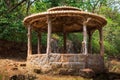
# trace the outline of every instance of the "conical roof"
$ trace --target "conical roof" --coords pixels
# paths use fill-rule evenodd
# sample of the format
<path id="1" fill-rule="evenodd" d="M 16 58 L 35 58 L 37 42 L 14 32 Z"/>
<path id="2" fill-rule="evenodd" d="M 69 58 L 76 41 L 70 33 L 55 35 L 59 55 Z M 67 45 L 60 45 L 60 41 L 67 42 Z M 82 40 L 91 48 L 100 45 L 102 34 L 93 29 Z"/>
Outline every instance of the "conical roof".
<path id="1" fill-rule="evenodd" d="M 52 32 L 78 32 L 82 31 L 83 26 L 83 22 L 87 20 L 89 18 L 90 18 L 89 22 L 87 24 L 87 29 L 90 30 L 94 30 L 104 26 L 108 23 L 107 22 L 105 18 L 101 16 L 96 14 L 83 11 L 82 11 L 78 8 L 67 6 L 61 6 L 57 7 L 54 7 L 49 9 L 45 12 L 44 12 L 33 14 L 29 16 L 25 17 L 23 21 L 25 26 L 28 27 L 30 24 L 33 28 L 34 29 L 39 30 L 45 32 L 47 31 L 47 18 L 49 17 L 51 19 L 52 25 Z"/>

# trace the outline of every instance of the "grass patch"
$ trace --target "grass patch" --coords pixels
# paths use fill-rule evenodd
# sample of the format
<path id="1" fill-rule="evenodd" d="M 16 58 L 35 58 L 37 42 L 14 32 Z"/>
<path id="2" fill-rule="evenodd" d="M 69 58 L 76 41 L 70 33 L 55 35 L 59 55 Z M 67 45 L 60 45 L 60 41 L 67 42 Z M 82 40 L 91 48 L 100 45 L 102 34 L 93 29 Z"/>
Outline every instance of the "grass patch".
<path id="1" fill-rule="evenodd" d="M 55 76 L 47 75 L 39 75 L 39 79 L 44 80 L 91 80 L 93 79 L 89 79 L 78 76 L 61 76 L 53 75 Z"/>
<path id="2" fill-rule="evenodd" d="M 0 80 L 2 80 L 2 75 L 0 73 Z"/>

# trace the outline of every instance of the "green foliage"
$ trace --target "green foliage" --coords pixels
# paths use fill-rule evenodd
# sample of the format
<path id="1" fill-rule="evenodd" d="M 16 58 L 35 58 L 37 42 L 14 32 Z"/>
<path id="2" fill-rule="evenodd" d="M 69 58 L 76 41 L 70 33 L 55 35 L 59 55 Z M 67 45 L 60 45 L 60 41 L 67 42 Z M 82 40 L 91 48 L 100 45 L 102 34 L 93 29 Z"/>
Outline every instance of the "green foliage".
<path id="1" fill-rule="evenodd" d="M 17 14 L 15 12 L 14 16 L 13 14 L 11 15 L 7 15 L 1 19 L 0 24 L 0 28 L 1 26 L 0 31 L 0 38 L 9 40 L 20 41 L 24 41 L 24 40 L 26 36 L 25 34 L 26 34 L 25 26 L 24 28 L 21 20 L 22 19 L 17 19 L 18 17 L 16 19 Z"/>
<path id="2" fill-rule="evenodd" d="M 117 53 L 118 55 L 118 50 L 112 45 L 110 43 L 106 41 L 104 41 L 104 43 L 105 53 L 109 55 L 116 56 Z"/>
<path id="3" fill-rule="evenodd" d="M 49 3 L 47 3 L 43 0 L 36 0 L 33 6 L 32 5 L 32 10 L 31 10 L 33 13 L 42 12 L 47 10 L 49 6 Z"/>
<path id="4" fill-rule="evenodd" d="M 42 33 L 42 44 L 45 45 L 47 44 L 47 34 L 46 33 Z"/>
<path id="5" fill-rule="evenodd" d="M 112 54 L 119 53 L 120 49 L 119 51 L 120 45 L 119 41 L 120 41 L 119 37 L 120 33 L 120 26 L 119 28 L 120 25 L 116 22 L 110 19 L 106 20 L 108 21 L 108 23 L 106 27 L 105 26 L 104 31 L 105 35 L 104 33 L 105 39 L 105 41 L 109 43 L 107 43 L 106 44 L 110 43 L 109 44 L 112 46 L 112 47 L 110 51 Z"/>
<path id="6" fill-rule="evenodd" d="M 56 6 L 72 6 L 80 8 L 82 10 L 88 11 L 100 14 L 100 15 L 104 15 L 107 19 L 108 23 L 104 28 L 104 39 L 105 53 L 109 55 L 113 55 L 115 56 L 119 54 L 120 52 L 120 37 L 119 39 L 120 33 L 120 12 L 119 8 L 120 4 L 120 0 L 83 0 L 28 0 L 21 4 L 11 11 L 10 10 L 18 4 L 18 3 L 23 0 L 1 0 L 0 3 L 0 39 L 3 39 L 22 42 L 26 42 L 27 40 L 27 35 L 26 37 L 27 31 L 23 25 L 22 22 L 23 18 L 29 13 L 29 14 L 41 12 L 45 11 L 49 8 Z M 98 53 L 99 51 L 99 37 L 98 32 L 95 32 L 93 36 L 92 43 L 92 47 L 93 53 Z M 81 43 L 83 38 L 81 33 L 73 33 L 71 35 L 70 33 L 67 37 L 74 42 L 76 42 Z M 54 37 L 58 37 L 56 38 L 59 39 L 59 46 L 63 46 L 63 35 L 61 34 L 54 34 Z M 33 44 L 36 44 L 37 42 L 37 36 L 36 32 L 33 31 L 32 36 L 33 41 L 32 39 Z M 45 45 L 46 45 L 47 41 L 47 37 L 46 33 L 43 33 L 42 36 L 42 44 Z M 31 2 L 29 6 L 28 7 L 28 2 Z"/>

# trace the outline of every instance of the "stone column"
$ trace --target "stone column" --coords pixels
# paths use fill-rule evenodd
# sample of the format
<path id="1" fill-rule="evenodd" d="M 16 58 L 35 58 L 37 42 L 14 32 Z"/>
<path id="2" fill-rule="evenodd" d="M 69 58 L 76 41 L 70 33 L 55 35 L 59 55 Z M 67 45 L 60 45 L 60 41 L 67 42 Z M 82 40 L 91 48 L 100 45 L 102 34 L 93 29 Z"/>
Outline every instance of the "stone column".
<path id="1" fill-rule="evenodd" d="M 49 56 L 49 55 L 51 52 L 51 45 L 50 47 L 51 43 L 51 34 L 52 26 L 50 17 L 48 16 L 47 18 L 48 28 L 47 41 L 47 51 L 46 52 L 48 56 Z"/>
<path id="2" fill-rule="evenodd" d="M 100 41 L 99 40 L 100 48 L 100 55 L 103 56 L 104 56 L 104 50 L 103 37 L 103 32 L 102 28 L 99 29 L 99 33 Z"/>
<path id="3" fill-rule="evenodd" d="M 88 53 L 87 46 L 87 31 L 86 24 L 86 20 L 83 24 L 83 38 L 82 47 L 83 51 L 82 49 L 83 53 L 84 54 L 86 55 Z"/>
<path id="4" fill-rule="evenodd" d="M 28 35 L 27 33 L 28 39 L 28 44 L 27 47 L 28 45 L 27 56 L 32 55 L 32 50 L 31 37 L 31 26 L 28 26 Z"/>
<path id="5" fill-rule="evenodd" d="M 63 34 L 64 46 L 64 53 L 68 52 L 66 50 L 66 37 L 67 35 L 65 31 Z"/>
<path id="6" fill-rule="evenodd" d="M 39 55 L 41 52 L 41 32 L 38 32 L 38 51 L 37 49 Z"/>
<path id="7" fill-rule="evenodd" d="M 90 30 L 88 33 L 88 53 L 92 54 L 92 32 Z"/>

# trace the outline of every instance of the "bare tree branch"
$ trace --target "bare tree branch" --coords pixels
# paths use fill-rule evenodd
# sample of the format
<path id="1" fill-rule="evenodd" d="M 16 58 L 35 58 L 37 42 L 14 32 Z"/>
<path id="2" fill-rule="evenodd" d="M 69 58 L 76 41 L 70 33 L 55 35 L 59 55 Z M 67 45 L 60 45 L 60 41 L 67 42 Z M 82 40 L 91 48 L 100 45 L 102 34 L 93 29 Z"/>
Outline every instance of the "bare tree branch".
<path id="1" fill-rule="evenodd" d="M 35 0 L 31 2 L 29 1 L 31 0 L 29 0 L 27 4 L 26 13 L 27 16 L 29 13 L 30 6 L 36 1 L 37 0 Z"/>
<path id="2" fill-rule="evenodd" d="M 17 7 L 26 1 L 27 0 L 23 0 L 17 4 L 8 10 L 8 12 L 10 12 L 17 8 Z"/>
<path id="3" fill-rule="evenodd" d="M 98 6 L 99 0 L 97 0 L 95 4 L 94 4 L 92 8 L 92 11 L 94 14 L 97 4 Z"/>
<path id="4" fill-rule="evenodd" d="M 10 0 L 4 0 L 5 4 L 7 8 L 10 8 L 11 4 L 10 5 Z"/>

